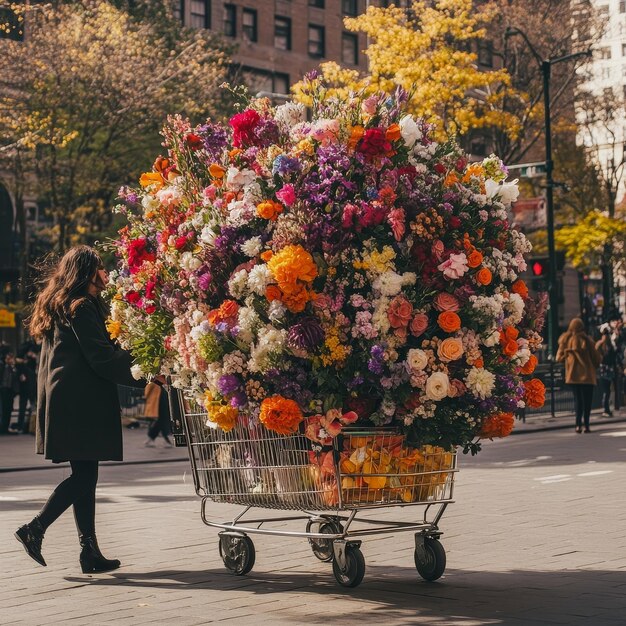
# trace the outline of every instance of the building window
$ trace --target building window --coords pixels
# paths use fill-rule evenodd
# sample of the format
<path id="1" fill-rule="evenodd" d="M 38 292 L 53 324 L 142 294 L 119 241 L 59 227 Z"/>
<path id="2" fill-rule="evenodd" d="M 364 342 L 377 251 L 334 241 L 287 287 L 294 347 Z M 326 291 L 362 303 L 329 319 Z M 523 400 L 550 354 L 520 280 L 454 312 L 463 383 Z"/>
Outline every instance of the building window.
<path id="1" fill-rule="evenodd" d="M 624 13 L 626 13 L 626 0 L 620 0 L 619 7 L 619 12 L 623 14 Z"/>
<path id="2" fill-rule="evenodd" d="M 325 4 L 324 0 L 308 0 L 308 6 L 323 9 L 325 5 Z"/>
<path id="3" fill-rule="evenodd" d="M 275 16 L 274 47 L 281 50 L 291 50 L 291 19 L 279 16 Z"/>
<path id="4" fill-rule="evenodd" d="M 599 58 L 605 60 L 611 59 L 611 48 L 607 46 L 608 47 L 603 47 L 598 50 Z"/>
<path id="5" fill-rule="evenodd" d="M 342 33 L 342 63 L 353 65 L 358 65 L 358 35 L 347 33 Z"/>
<path id="6" fill-rule="evenodd" d="M 258 37 L 257 32 L 257 10 L 244 8 L 243 11 L 243 18 L 242 33 L 244 38 L 251 42 L 256 42 Z"/>
<path id="7" fill-rule="evenodd" d="M 478 63 L 485 67 L 493 67 L 493 45 L 491 41 L 482 41 L 478 43 Z"/>
<path id="8" fill-rule="evenodd" d="M 236 37 L 237 33 L 237 9 L 235 5 L 230 4 L 226 4 L 224 7 L 224 35 L 231 37 Z"/>
<path id="9" fill-rule="evenodd" d="M 181 22 L 184 22 L 185 4 L 185 0 L 178 0 L 174 2 L 173 12 L 175 19 Z"/>
<path id="10" fill-rule="evenodd" d="M 622 56 L 626 56 L 626 44 L 624 43 L 622 43 Z"/>
<path id="11" fill-rule="evenodd" d="M 317 58 L 324 57 L 325 55 L 325 29 L 321 26 L 309 24 L 308 31 L 308 52 L 309 56 Z"/>
<path id="12" fill-rule="evenodd" d="M 342 0 L 342 14 L 349 16 L 358 16 L 358 0 Z"/>
<path id="13" fill-rule="evenodd" d="M 268 92 L 280 94 L 289 94 L 289 75 L 281 73 L 275 73 L 245 66 L 242 69 L 242 76 L 247 86 L 251 93 Z"/>
<path id="14" fill-rule="evenodd" d="M 623 87 L 623 97 L 626 102 L 626 84 L 624 84 Z"/>
<path id="15" fill-rule="evenodd" d="M 280 73 L 276 73 L 273 77 L 273 93 L 288 94 L 290 86 L 289 83 L 289 76 L 285 74 Z"/>
<path id="16" fill-rule="evenodd" d="M 611 68 L 609 67 L 602 67 L 600 73 L 601 79 L 606 80 L 610 79 L 611 77 Z"/>
<path id="17" fill-rule="evenodd" d="M 210 0 L 190 0 L 190 26 L 194 28 L 202 28 L 209 29 L 211 25 L 210 19 L 211 13 Z"/>

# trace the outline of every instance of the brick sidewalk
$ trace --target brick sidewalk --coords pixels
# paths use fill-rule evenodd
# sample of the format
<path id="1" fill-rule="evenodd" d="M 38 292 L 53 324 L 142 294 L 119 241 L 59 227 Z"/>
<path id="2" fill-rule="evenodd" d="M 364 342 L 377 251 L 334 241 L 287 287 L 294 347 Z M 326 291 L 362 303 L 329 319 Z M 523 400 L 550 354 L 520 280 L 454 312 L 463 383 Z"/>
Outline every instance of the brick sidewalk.
<path id="1" fill-rule="evenodd" d="M 413 565 L 411 533 L 365 538 L 363 546 L 367 569 L 364 583 L 354 591 L 337 586 L 328 565 L 315 560 L 305 540 L 254 536 L 258 561 L 250 575 L 236 578 L 225 571 L 217 551 L 216 531 L 202 526 L 187 463 L 104 467 L 98 497 L 98 533 L 105 554 L 123 559 L 123 568 L 109 575 L 83 576 L 77 566 L 78 547 L 71 514 L 64 515 L 48 532 L 43 550 L 50 567 L 41 568 L 29 560 L 11 535 L 14 529 L 37 510 L 54 484 L 68 472 L 62 468 L 0 475 L 0 561 L 4 575 L 0 606 L 0 623 L 28 626 L 57 624 L 141 626 L 147 624 L 186 626 L 221 622 L 244 626 L 260 624 L 437 625 L 445 626 L 562 624 L 569 626 L 605 626 L 623 624 L 626 613 L 626 512 L 623 502 L 623 485 L 626 480 L 625 428 L 601 427 L 589 436 L 566 431 L 537 433 L 486 444 L 484 453 L 475 458 L 461 457 L 454 504 L 441 522 L 448 559 L 447 574 L 436 584 L 420 582 Z M 208 511 L 212 519 L 229 519 L 239 508 L 211 503 Z M 414 508 L 389 509 L 381 515 L 391 519 L 413 519 L 419 511 Z"/>

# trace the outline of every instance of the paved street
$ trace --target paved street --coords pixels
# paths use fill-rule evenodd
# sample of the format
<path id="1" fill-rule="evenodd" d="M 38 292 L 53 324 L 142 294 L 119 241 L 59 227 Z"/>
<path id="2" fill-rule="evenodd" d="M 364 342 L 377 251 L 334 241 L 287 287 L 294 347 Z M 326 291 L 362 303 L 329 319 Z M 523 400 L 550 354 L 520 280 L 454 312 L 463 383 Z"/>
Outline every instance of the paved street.
<path id="1" fill-rule="evenodd" d="M 80 574 L 73 518 L 67 513 L 48 531 L 43 550 L 49 566 L 43 569 L 28 558 L 12 536 L 15 527 L 32 517 L 53 485 L 66 475 L 66 468 L 0 474 L 0 558 L 3 580 L 0 610 L 1 624 L 201 624 L 217 622 L 244 624 L 434 624 L 438 625 L 507 624 L 624 624 L 626 620 L 626 508 L 623 495 L 626 478 L 626 424 L 598 426 L 591 435 L 575 435 L 573 429 L 526 434 L 486 445 L 486 449 L 477 459 L 461 458 L 454 504 L 442 522 L 449 565 L 445 576 L 436 583 L 421 582 L 414 570 L 411 533 L 365 539 L 362 546 L 367 566 L 365 581 L 354 591 L 337 586 L 329 566 L 314 559 L 305 540 L 255 536 L 257 564 L 249 576 L 235 577 L 226 572 L 217 551 L 216 531 L 203 526 L 186 461 L 103 467 L 99 493 L 99 538 L 105 554 L 123 559 L 123 568 L 111 574 L 90 577 Z M 210 512 L 215 519 L 227 519 L 235 508 L 216 504 Z M 388 517 L 409 520 L 415 508 L 388 510 Z M 158 450 L 152 453 L 180 455 L 180 450 Z"/>

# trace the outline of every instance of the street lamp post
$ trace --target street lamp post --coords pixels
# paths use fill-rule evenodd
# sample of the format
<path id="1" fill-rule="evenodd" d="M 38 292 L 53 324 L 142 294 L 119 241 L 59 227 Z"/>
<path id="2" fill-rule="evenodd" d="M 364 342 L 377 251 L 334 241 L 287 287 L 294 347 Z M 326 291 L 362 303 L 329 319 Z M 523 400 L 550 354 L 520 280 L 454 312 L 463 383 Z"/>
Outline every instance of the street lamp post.
<path id="1" fill-rule="evenodd" d="M 556 353 L 559 322 L 558 315 L 556 258 L 554 231 L 554 199 L 553 190 L 556 185 L 553 176 L 554 165 L 552 155 L 550 83 L 552 65 L 591 55 L 591 50 L 547 59 L 543 59 L 536 50 L 525 33 L 521 29 L 508 27 L 505 33 L 506 38 L 517 35 L 523 38 L 541 70 L 543 83 L 544 119 L 545 147 L 546 188 L 546 220 L 548 251 L 548 292 L 549 300 L 548 323 L 548 351 L 550 366 L 551 388 L 551 416 L 555 415 L 554 375 L 554 362 Z"/>

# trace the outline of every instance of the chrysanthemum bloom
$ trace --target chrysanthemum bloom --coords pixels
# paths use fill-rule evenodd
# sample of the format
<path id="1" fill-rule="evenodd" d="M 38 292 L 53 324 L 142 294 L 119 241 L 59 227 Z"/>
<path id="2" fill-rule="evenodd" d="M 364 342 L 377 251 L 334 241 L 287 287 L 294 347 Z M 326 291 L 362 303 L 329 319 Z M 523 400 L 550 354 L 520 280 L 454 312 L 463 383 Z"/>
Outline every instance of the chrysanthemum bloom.
<path id="1" fill-rule="evenodd" d="M 479 436 L 482 438 L 490 438 L 488 439 L 507 437 L 511 432 L 514 425 L 514 415 L 511 413 L 498 413 L 488 416 L 483 422 Z"/>
<path id="2" fill-rule="evenodd" d="M 542 381 L 536 378 L 534 378 L 524 383 L 525 391 L 524 397 L 528 407 L 533 408 L 539 408 L 543 406 L 545 402 L 545 386 Z"/>
<path id="3" fill-rule="evenodd" d="M 299 425 L 303 418 L 300 408 L 296 402 L 278 395 L 274 395 L 262 401 L 259 419 L 262 424 L 267 428 L 283 435 L 288 435 L 297 431 Z"/>

